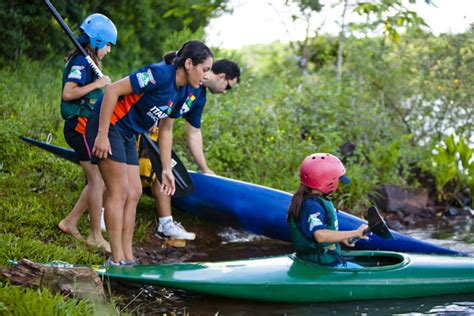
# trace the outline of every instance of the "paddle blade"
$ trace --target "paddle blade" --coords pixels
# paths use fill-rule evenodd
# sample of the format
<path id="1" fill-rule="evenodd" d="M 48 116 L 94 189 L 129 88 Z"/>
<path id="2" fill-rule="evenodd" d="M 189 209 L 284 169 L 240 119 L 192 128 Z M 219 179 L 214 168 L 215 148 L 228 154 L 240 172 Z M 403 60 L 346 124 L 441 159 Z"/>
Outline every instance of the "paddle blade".
<path id="1" fill-rule="evenodd" d="M 65 159 L 77 164 L 79 163 L 79 160 L 75 152 L 72 150 L 67 149 L 53 145 L 27 137 L 21 136 L 20 138 L 24 141 L 43 149 L 57 156 Z"/>
<path id="2" fill-rule="evenodd" d="M 190 176 L 186 168 L 174 151 L 172 151 L 172 171 L 175 178 L 176 188 L 174 196 L 184 196 L 189 194 L 193 192 L 195 188 L 193 181 Z M 149 147 L 149 157 L 154 171 L 161 184 L 162 178 L 162 167 L 160 155 L 160 151 L 158 147 L 155 143 L 148 135 L 144 135 Z"/>
<path id="3" fill-rule="evenodd" d="M 368 220 L 370 231 L 382 238 L 390 240 L 393 240 L 394 238 L 385 222 L 381 216 L 380 215 L 377 208 L 375 206 L 371 206 L 368 210 Z"/>

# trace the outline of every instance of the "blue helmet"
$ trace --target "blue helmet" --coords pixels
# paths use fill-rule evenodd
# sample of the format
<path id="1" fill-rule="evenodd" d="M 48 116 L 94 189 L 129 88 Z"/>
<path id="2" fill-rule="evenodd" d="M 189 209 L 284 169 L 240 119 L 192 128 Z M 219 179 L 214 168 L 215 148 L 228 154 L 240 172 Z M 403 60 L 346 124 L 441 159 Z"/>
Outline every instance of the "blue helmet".
<path id="1" fill-rule="evenodd" d="M 89 38 L 91 46 L 95 49 L 100 49 L 104 47 L 109 42 L 115 45 L 117 38 L 117 30 L 113 22 L 108 18 L 104 15 L 98 13 L 94 13 L 86 18 L 82 23 L 80 27 L 81 31 L 85 33 Z"/>

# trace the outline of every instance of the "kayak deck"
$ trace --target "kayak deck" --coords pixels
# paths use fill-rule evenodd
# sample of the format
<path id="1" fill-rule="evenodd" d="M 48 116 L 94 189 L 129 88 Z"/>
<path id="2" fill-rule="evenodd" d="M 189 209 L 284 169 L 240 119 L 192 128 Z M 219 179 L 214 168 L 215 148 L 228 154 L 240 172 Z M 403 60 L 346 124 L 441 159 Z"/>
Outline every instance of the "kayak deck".
<path id="1" fill-rule="evenodd" d="M 348 259 L 364 266 L 364 268 L 346 269 L 318 265 L 298 259 L 293 255 L 256 259 L 210 263 L 185 263 L 127 267 L 110 267 L 97 271 L 104 277 L 128 282 L 157 285 L 188 290 L 200 293 L 236 298 L 277 302 L 318 302 L 402 298 L 474 292 L 474 258 L 446 256 L 415 255 L 387 252 L 358 251 L 346 253 Z"/>

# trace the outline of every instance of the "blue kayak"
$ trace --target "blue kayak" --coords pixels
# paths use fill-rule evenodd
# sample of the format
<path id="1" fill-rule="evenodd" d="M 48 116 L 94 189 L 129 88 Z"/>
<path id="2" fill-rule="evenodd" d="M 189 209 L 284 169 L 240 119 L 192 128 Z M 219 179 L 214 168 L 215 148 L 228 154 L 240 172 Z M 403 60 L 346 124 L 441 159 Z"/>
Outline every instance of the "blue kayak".
<path id="1" fill-rule="evenodd" d="M 267 187 L 218 176 L 207 175 L 194 172 L 189 172 L 195 186 L 195 191 L 189 195 L 172 198 L 173 206 L 183 212 L 191 214 L 204 219 L 231 226 L 257 234 L 284 241 L 291 241 L 289 230 L 286 221 L 287 209 L 291 199 L 291 194 Z M 369 241 L 359 240 L 356 244 L 355 249 L 362 250 L 381 250 L 412 253 L 452 255 L 466 255 L 463 253 L 422 241 L 391 230 L 394 240 L 387 240 L 372 234 Z M 70 161 L 77 163 L 78 161 L 74 151 L 35 140 L 30 138 L 22 137 L 23 140 Z M 362 224 L 367 224 L 367 221 L 342 211 L 338 211 L 338 218 L 340 230 L 355 230 Z"/>
<path id="2" fill-rule="evenodd" d="M 264 236 L 285 241 L 291 241 L 290 233 L 286 221 L 287 210 L 291 200 L 292 195 L 286 192 L 262 186 L 218 176 L 207 175 L 199 173 L 190 172 L 195 185 L 195 191 L 187 196 L 173 198 L 173 206 L 182 211 L 221 224 L 232 226 Z M 372 234 L 369 241 L 359 240 L 356 244 L 355 249 L 362 250 L 383 250 L 399 252 L 454 255 L 465 255 L 465 254 L 425 242 L 391 230 L 394 240 L 387 240 Z M 342 211 L 338 211 L 339 230 L 355 230 L 362 224 L 367 224 L 367 221 Z"/>

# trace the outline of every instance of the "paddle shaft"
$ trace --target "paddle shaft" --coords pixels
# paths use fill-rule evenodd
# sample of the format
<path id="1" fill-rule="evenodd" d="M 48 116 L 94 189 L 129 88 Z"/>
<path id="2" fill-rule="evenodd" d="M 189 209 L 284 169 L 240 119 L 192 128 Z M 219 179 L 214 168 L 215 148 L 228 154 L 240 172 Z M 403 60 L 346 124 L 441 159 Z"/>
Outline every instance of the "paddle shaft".
<path id="1" fill-rule="evenodd" d="M 44 0 L 45 3 L 57 21 L 73 43 L 79 51 L 86 59 L 93 70 L 99 78 L 103 78 L 103 74 L 101 71 L 91 58 L 87 53 L 80 43 L 79 43 L 74 34 L 54 7 L 49 0 Z"/>
<path id="2" fill-rule="evenodd" d="M 57 21 L 73 43 L 79 51 L 86 59 L 89 64 L 95 73 L 99 78 L 103 78 L 103 74 L 101 71 L 76 38 L 74 34 L 63 19 L 49 0 L 44 0 L 45 3 Z M 143 136 L 147 141 L 152 150 L 150 151 L 150 155 L 157 155 L 160 160 L 160 152 L 158 147 L 154 143 L 152 139 L 147 135 L 143 134 Z M 172 169 L 173 174 L 176 179 L 176 184 L 185 190 L 189 187 L 177 171 L 173 168 Z M 155 171 L 158 172 L 158 170 Z"/>

